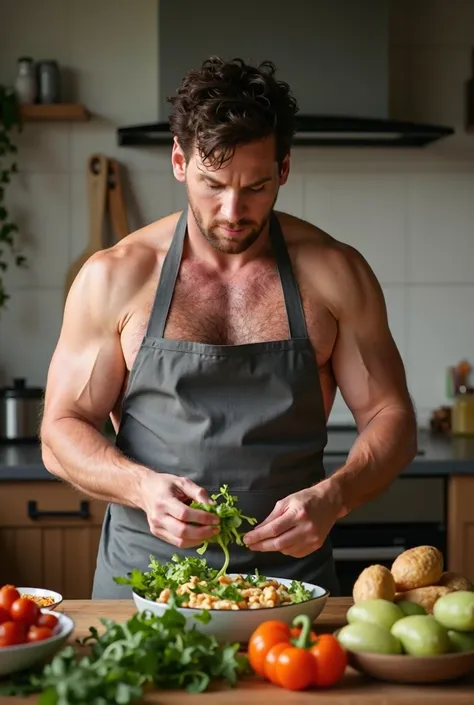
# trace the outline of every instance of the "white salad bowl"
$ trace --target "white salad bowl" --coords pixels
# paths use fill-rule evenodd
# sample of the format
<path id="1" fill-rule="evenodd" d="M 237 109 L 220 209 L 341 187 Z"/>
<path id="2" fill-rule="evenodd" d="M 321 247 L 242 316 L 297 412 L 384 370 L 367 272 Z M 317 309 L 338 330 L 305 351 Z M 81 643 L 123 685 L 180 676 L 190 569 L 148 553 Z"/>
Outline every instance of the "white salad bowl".
<path id="1" fill-rule="evenodd" d="M 194 618 L 204 610 L 185 607 L 176 607 L 177 611 L 181 613 L 186 619 L 186 627 L 190 628 L 195 624 L 201 632 L 214 636 L 220 642 L 232 642 L 247 643 L 254 630 L 263 622 L 269 620 L 276 620 L 284 622 L 290 625 L 295 617 L 302 614 L 308 615 L 312 622 L 321 614 L 330 593 L 321 587 L 310 583 L 301 582 L 302 586 L 312 594 L 310 598 L 302 602 L 286 604 L 273 607 L 263 607 L 258 609 L 234 610 L 208 609 L 211 618 L 207 625 Z M 133 599 L 139 612 L 150 612 L 157 615 L 162 615 L 169 608 L 168 604 L 156 602 L 142 597 L 133 591 Z M 291 580 L 266 576 L 266 580 L 274 580 L 288 588 L 292 584 Z M 240 573 L 243 577 L 255 577 Z M 234 577 L 234 573 L 229 576 Z"/>
<path id="2" fill-rule="evenodd" d="M 53 632 L 53 636 L 47 639 L 40 641 L 9 646 L 4 647 L 0 647 L 0 677 L 6 676 L 14 673 L 20 671 L 49 662 L 54 656 L 65 644 L 75 627 L 74 621 L 68 616 L 62 613 L 55 613 L 58 623 Z M 49 610 L 42 609 L 42 612 L 46 614 Z"/>

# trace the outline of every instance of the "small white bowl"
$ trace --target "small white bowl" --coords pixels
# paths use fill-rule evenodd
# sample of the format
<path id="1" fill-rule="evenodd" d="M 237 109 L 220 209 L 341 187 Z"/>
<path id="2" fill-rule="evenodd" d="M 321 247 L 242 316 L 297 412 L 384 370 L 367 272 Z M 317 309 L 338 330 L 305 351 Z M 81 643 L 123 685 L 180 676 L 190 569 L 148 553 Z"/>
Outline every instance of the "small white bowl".
<path id="1" fill-rule="evenodd" d="M 16 588 L 21 595 L 30 595 L 34 596 L 38 598 L 47 598 L 54 597 L 54 602 L 50 605 L 40 608 L 43 610 L 54 610 L 63 600 L 63 596 L 59 593 L 52 590 L 40 588 L 23 587 Z"/>
<path id="2" fill-rule="evenodd" d="M 0 647 L 0 677 L 9 675 L 49 661 L 63 646 L 72 632 L 75 626 L 74 620 L 62 613 L 57 613 L 58 623 L 51 638 L 40 641 L 4 647 Z M 44 614 L 50 610 L 42 610 Z"/>
<path id="3" fill-rule="evenodd" d="M 305 614 L 309 616 L 312 622 L 319 616 L 325 606 L 329 593 L 322 587 L 308 583 L 302 583 L 304 587 L 312 593 L 313 597 L 303 602 L 288 604 L 274 607 L 249 610 L 231 610 L 209 609 L 211 620 L 205 625 L 194 617 L 203 611 L 199 609 L 178 607 L 177 611 L 184 615 L 186 619 L 186 629 L 196 625 L 200 631 L 213 636 L 220 642 L 238 642 L 242 644 L 246 644 L 254 631 L 263 621 L 274 620 L 282 621 L 290 625 L 295 617 L 301 614 Z M 144 598 L 133 592 L 133 598 L 138 611 L 143 612 L 147 611 L 161 616 L 169 606 L 165 603 L 159 603 Z M 292 580 L 268 577 L 267 580 L 275 580 L 288 587 L 291 585 Z M 245 578 L 246 574 L 241 574 Z"/>

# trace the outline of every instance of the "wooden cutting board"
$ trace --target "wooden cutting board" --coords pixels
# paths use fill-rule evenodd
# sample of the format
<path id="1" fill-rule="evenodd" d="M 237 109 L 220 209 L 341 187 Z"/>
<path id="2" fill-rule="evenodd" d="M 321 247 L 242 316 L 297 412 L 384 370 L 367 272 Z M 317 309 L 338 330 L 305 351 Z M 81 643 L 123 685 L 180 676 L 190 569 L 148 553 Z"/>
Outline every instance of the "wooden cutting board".
<path id="1" fill-rule="evenodd" d="M 94 253 L 103 249 L 103 224 L 105 215 L 108 173 L 108 160 L 104 155 L 96 154 L 89 157 L 86 176 L 89 204 L 89 239 L 86 248 L 81 254 L 70 266 L 66 274 L 65 293 L 66 298 L 73 282 L 84 264 Z"/>

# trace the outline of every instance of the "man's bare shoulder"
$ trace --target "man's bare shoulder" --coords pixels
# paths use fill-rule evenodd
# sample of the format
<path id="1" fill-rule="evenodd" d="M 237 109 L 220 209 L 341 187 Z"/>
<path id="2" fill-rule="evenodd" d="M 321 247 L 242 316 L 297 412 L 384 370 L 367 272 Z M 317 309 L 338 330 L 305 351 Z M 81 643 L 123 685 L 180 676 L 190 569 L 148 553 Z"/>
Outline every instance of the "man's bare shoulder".
<path id="1" fill-rule="evenodd" d="M 67 299 L 82 301 L 85 306 L 89 301 L 102 302 L 102 313 L 109 318 L 119 318 L 127 306 L 138 296 L 153 278 L 156 282 L 156 276 L 169 248 L 180 213 L 173 213 L 130 234 L 114 245 L 98 252 L 90 257 L 79 272 Z"/>
<path id="2" fill-rule="evenodd" d="M 324 298 L 331 311 L 339 318 L 350 305 L 360 308 L 382 297 L 380 285 L 373 271 L 361 252 L 349 244 L 339 240 L 315 225 L 298 217 L 284 213 L 276 212 L 282 227 L 288 247 L 297 268 L 307 285 L 314 286 L 320 296 Z"/>

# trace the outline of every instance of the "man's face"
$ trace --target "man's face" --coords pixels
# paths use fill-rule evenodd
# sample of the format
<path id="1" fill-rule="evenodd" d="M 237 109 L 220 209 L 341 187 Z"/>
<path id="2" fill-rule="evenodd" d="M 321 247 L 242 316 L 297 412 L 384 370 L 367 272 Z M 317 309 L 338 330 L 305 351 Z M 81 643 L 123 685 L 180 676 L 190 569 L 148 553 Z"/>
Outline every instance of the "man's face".
<path id="1" fill-rule="evenodd" d="M 186 183 L 189 206 L 199 229 L 208 242 L 218 251 L 228 254 L 240 254 L 249 248 L 258 238 L 267 223 L 276 200 L 280 186 L 286 182 L 289 170 L 289 157 L 285 159 L 280 173 L 275 156 L 275 145 L 273 136 L 266 139 L 237 147 L 233 159 L 218 170 L 205 165 L 195 150 L 187 165 L 180 147 L 175 143 L 172 160 L 174 172 L 177 179 Z"/>

